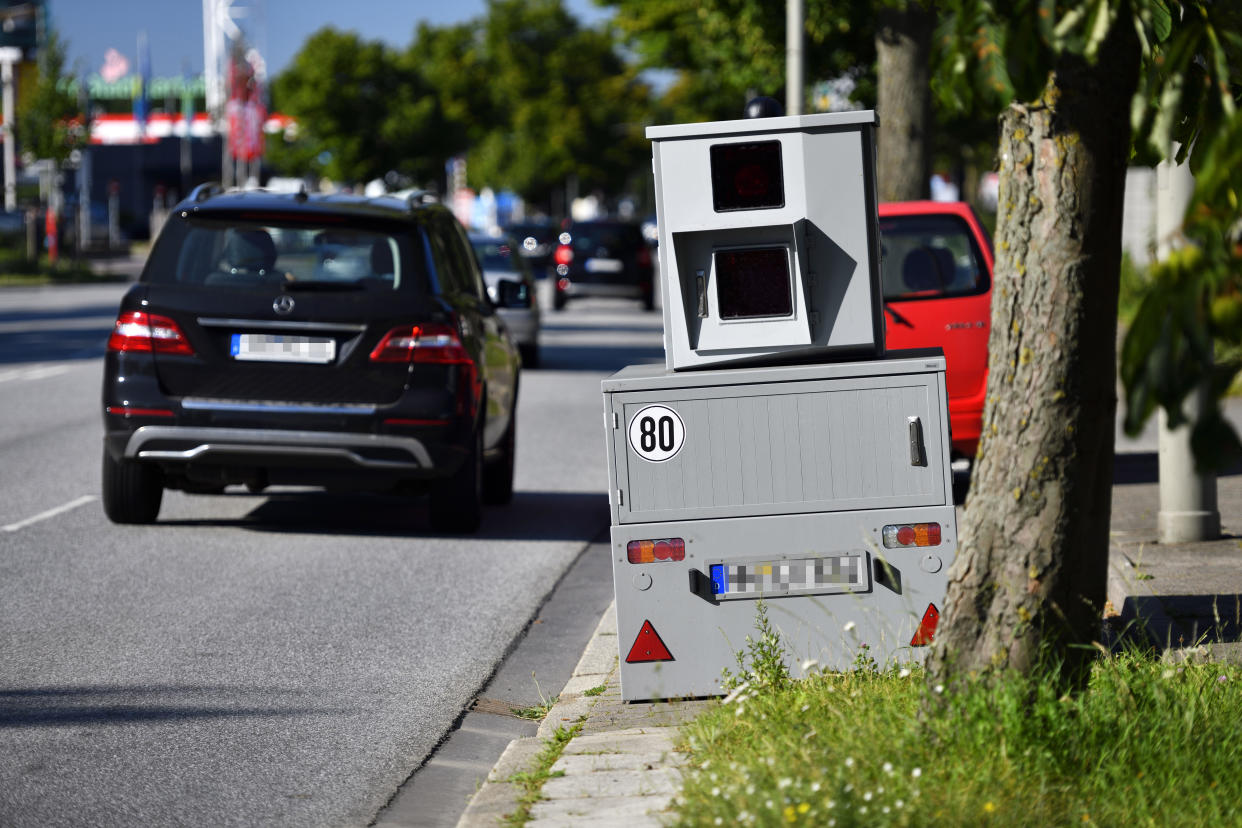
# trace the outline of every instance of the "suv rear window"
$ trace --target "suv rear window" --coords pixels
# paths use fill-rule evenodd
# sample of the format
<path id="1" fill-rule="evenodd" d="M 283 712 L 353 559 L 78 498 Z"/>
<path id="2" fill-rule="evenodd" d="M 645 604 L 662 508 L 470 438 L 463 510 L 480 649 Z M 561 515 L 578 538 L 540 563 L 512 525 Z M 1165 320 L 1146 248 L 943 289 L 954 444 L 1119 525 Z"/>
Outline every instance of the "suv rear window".
<path id="1" fill-rule="evenodd" d="M 941 298 L 982 294 L 990 288 L 990 282 L 981 252 L 967 224 L 957 216 L 887 216 L 880 220 L 883 292 L 885 300 L 904 300 Z"/>
<path id="2" fill-rule="evenodd" d="M 635 251 L 644 245 L 641 231 L 636 225 L 596 223 L 573 224 L 569 230 L 572 237 L 571 243 L 575 251 L 584 255 L 590 255 L 601 249 L 606 250 L 608 255 L 617 256 Z"/>
<path id="3" fill-rule="evenodd" d="M 227 289 L 282 286 L 296 288 L 396 290 L 411 286 L 427 290 L 425 255 L 414 253 L 409 227 L 395 228 L 390 232 L 375 226 L 359 227 L 323 220 L 287 221 L 261 217 L 245 220 L 193 217 L 170 220 L 154 247 L 142 276 L 145 282 L 186 284 Z"/>

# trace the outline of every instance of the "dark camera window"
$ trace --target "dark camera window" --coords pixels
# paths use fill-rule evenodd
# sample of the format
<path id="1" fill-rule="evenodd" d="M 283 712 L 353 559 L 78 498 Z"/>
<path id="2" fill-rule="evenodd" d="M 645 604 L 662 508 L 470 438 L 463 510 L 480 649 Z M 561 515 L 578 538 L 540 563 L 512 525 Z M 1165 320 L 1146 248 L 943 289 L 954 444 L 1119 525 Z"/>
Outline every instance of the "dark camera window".
<path id="1" fill-rule="evenodd" d="M 789 258 L 785 247 L 721 251 L 715 253 L 715 267 L 721 319 L 791 316 L 793 312 Z"/>
<path id="2" fill-rule="evenodd" d="M 784 206 L 783 178 L 780 141 L 766 141 L 754 143 L 741 143 L 714 145 L 710 148 L 710 156 L 714 207 L 717 212 L 751 209 L 779 208 Z"/>

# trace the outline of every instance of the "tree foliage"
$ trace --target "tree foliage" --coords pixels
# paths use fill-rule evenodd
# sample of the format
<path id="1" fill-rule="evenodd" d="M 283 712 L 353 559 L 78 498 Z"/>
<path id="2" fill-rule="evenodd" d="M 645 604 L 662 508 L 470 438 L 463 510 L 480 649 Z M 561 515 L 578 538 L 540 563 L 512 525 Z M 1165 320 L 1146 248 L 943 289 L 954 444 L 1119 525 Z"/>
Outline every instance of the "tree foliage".
<path id="1" fill-rule="evenodd" d="M 272 92 L 273 106 L 298 119 L 298 135 L 292 146 L 276 146 L 274 160 L 286 167 L 305 165 L 336 180 L 365 181 L 395 170 L 420 180 L 433 176 L 441 170 L 446 149 L 442 142 L 444 120 L 437 95 L 419 71 L 382 43 L 365 41 L 356 34 L 325 27 L 309 37 L 287 70 L 275 79 Z"/>
<path id="2" fill-rule="evenodd" d="M 448 29 L 421 27 L 408 59 L 419 62 L 441 95 L 454 130 L 468 158 L 468 173 L 471 184 L 509 187 L 534 200 L 544 200 L 570 176 L 576 176 L 583 191 L 599 188 L 615 193 L 637 169 L 643 169 L 648 151 L 643 134 L 650 90 L 621 59 L 608 32 L 581 26 L 559 0 L 490 0 L 485 17 Z"/>
<path id="3" fill-rule="evenodd" d="M 23 80 L 21 93 L 18 98 L 16 116 L 16 138 L 21 151 L 42 159 L 53 159 L 59 164 L 67 159 L 72 150 L 86 143 L 85 123 L 77 99 L 65 89 L 65 45 L 53 32 L 48 39 L 31 81 Z"/>
<path id="4" fill-rule="evenodd" d="M 613 22 L 644 69 L 676 70 L 678 77 L 665 98 L 670 120 L 681 122 L 738 118 L 751 94 L 766 94 L 783 100 L 785 81 L 785 4 L 755 0 L 703 0 L 694 4 L 671 0 L 604 0 L 600 3 L 616 10 Z M 857 96 L 868 103 L 874 100 L 873 76 L 869 70 L 874 61 L 873 3 L 861 1 L 806 0 L 805 74 L 807 78 L 830 79 L 864 66 L 868 70 Z"/>

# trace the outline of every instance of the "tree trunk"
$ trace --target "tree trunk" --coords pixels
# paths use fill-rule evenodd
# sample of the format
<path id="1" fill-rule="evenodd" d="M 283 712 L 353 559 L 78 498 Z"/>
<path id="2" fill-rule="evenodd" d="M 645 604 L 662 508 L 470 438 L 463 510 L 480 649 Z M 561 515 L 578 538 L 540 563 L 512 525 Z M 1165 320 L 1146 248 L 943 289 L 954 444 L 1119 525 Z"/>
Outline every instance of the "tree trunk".
<path id="1" fill-rule="evenodd" d="M 934 18 L 915 1 L 900 9 L 884 7 L 877 13 L 876 46 L 878 61 L 877 111 L 879 116 L 877 177 L 879 198 L 883 201 L 924 199 L 928 196 L 930 164 L 930 86 L 929 69 L 931 37 Z"/>
<path id="2" fill-rule="evenodd" d="M 1024 673 L 1049 668 L 1068 687 L 1083 677 L 1100 629 L 1105 592 L 1113 460 L 1120 235 L 1126 166 L 1130 147 L 1130 103 L 1137 81 L 1139 49 L 1129 15 L 1119 15 L 1094 64 L 1071 54 L 1059 58 L 1038 103 L 1012 106 L 1003 115 L 999 152 L 1001 176 L 987 398 L 981 440 L 939 634 L 929 664 L 932 683 L 949 684 L 969 676 L 1011 669 Z"/>

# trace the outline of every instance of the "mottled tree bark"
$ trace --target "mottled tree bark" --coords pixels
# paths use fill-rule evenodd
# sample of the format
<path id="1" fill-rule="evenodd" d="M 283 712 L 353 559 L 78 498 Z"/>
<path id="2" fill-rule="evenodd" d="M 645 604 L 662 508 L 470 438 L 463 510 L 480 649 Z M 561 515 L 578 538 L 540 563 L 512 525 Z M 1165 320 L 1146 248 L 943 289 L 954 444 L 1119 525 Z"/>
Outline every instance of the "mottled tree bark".
<path id="1" fill-rule="evenodd" d="M 877 111 L 880 122 L 878 136 L 877 182 L 879 198 L 883 201 L 926 199 L 929 190 L 930 154 L 930 47 L 934 17 L 917 2 L 911 1 L 902 8 L 881 7 L 877 14 L 876 43 L 878 66 Z"/>
<path id="2" fill-rule="evenodd" d="M 1025 673 L 1052 666 L 1069 686 L 1082 676 L 1099 632 L 1105 594 L 1116 400 L 1116 321 L 1125 172 L 1130 146 L 1130 103 L 1137 81 L 1139 49 L 1129 15 L 1121 15 L 1093 64 L 1076 55 L 1060 57 L 1038 103 L 1012 106 L 1001 116 L 1001 179 L 985 425 L 941 624 L 929 665 L 932 682 L 950 684 L 970 675 L 1012 669 Z"/>

